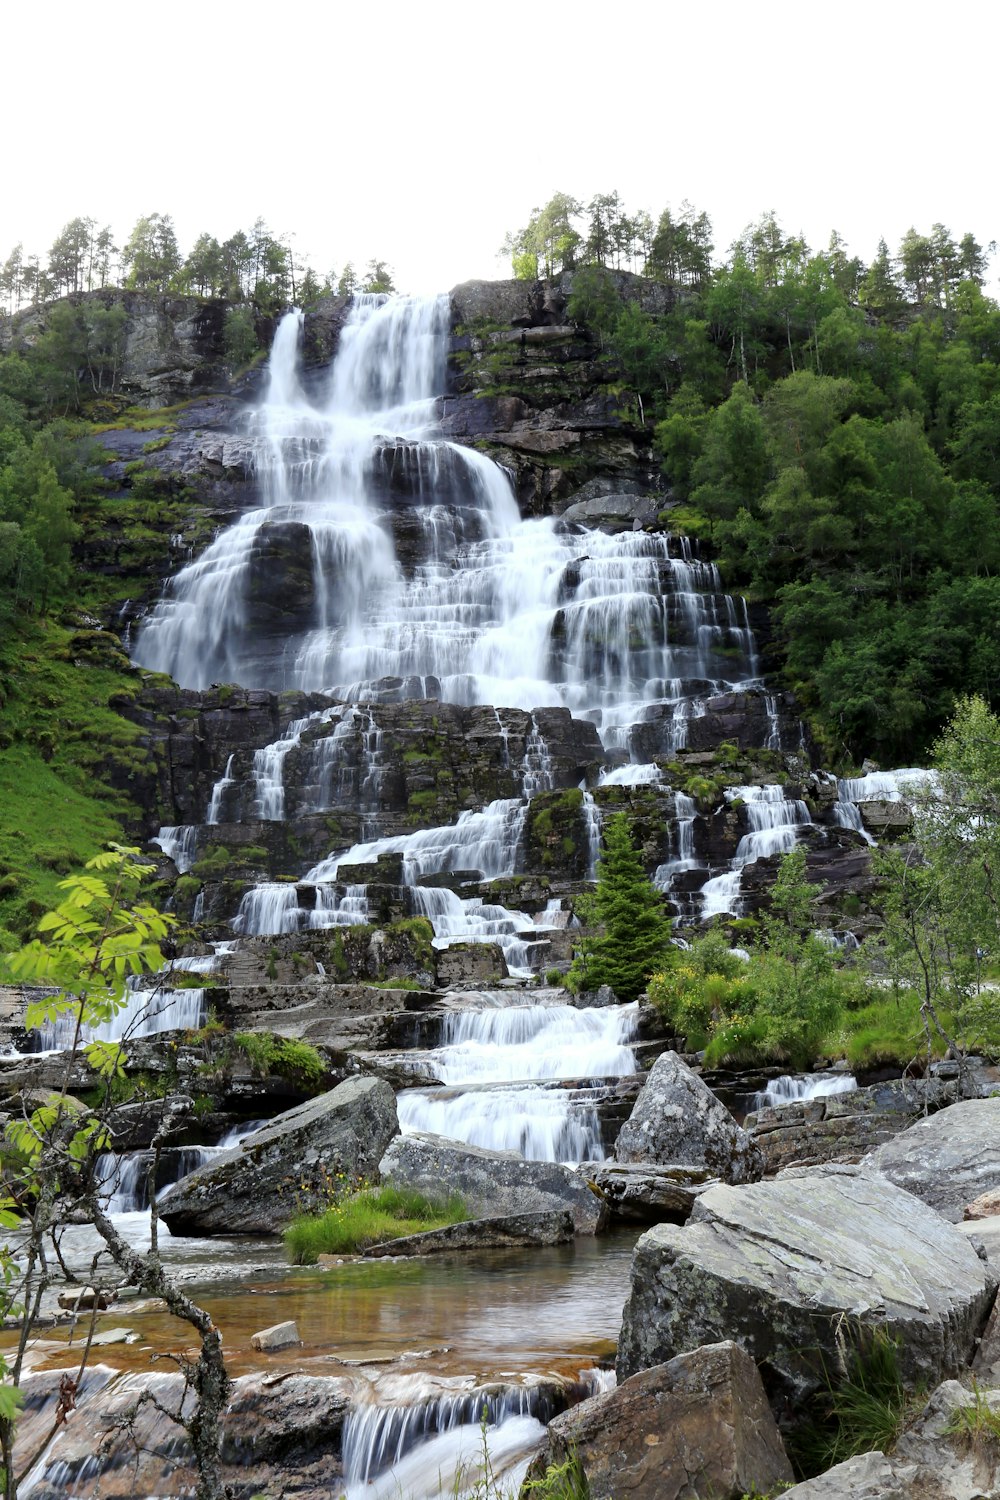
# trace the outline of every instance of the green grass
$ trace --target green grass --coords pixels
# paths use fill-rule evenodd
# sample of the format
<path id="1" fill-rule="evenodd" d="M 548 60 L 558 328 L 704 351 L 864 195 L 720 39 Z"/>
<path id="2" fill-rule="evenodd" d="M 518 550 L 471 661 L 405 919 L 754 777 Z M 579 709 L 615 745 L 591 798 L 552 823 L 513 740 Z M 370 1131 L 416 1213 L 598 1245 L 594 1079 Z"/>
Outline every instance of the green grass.
<path id="1" fill-rule="evenodd" d="M 296 1264 L 314 1264 L 320 1254 L 339 1254 L 352 1253 L 374 1244 L 460 1222 L 468 1217 L 464 1204 L 454 1196 L 445 1203 L 435 1203 L 417 1192 L 389 1187 L 367 1189 L 344 1198 L 320 1215 L 301 1215 L 295 1218 L 283 1234 L 290 1260 Z"/>
<path id="2" fill-rule="evenodd" d="M 240 1032 L 233 1035 L 233 1043 L 246 1057 L 254 1071 L 262 1076 L 274 1074 L 309 1087 L 316 1087 L 327 1072 L 327 1064 L 321 1053 L 311 1044 L 299 1039 L 277 1036 L 270 1033 Z"/>
<path id="3" fill-rule="evenodd" d="M 38 918 L 56 903 L 58 881 L 79 868 L 111 839 L 122 839 L 124 822 L 137 811 L 125 791 L 131 780 L 148 775 L 152 764 L 140 742 L 141 730 L 114 711 L 110 704 L 133 696 L 138 679 L 131 671 L 93 664 L 80 649 L 81 634 L 45 619 L 21 621 L 0 639 L 0 803 L 5 811 L 0 823 L 0 950 L 29 937 Z M 119 785 L 116 791 L 107 782 L 111 775 Z"/>
<path id="4" fill-rule="evenodd" d="M 899 1345 L 883 1328 L 865 1330 L 859 1327 L 848 1335 L 853 1344 L 845 1349 L 843 1374 L 836 1376 L 825 1370 L 823 1387 L 815 1399 L 812 1417 L 798 1428 L 788 1446 L 793 1464 L 802 1476 L 815 1475 L 855 1455 L 873 1451 L 888 1451 L 895 1444 L 911 1411 L 923 1404 L 923 1396 L 905 1385 L 899 1362 Z"/>
<path id="5" fill-rule="evenodd" d="M 912 992 L 903 993 L 897 998 L 887 991 L 859 1010 L 845 1013 L 842 1018 L 844 1030 L 839 1037 L 830 1041 L 829 1051 L 840 1051 L 854 1069 L 909 1063 L 917 1055 L 926 1056 L 926 1035 L 919 1009 L 919 998 Z M 943 1052 L 943 1043 L 934 1036 L 935 1051 Z"/>

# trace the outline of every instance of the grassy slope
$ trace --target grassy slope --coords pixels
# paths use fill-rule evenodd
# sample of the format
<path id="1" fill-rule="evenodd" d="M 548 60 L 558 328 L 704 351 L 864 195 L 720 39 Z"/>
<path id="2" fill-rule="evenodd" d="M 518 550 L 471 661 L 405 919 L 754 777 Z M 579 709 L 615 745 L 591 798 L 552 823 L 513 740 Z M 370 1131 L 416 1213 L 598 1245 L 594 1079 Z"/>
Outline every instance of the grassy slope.
<path id="1" fill-rule="evenodd" d="M 134 694 L 138 680 L 109 634 L 70 628 L 51 620 L 25 619 L 0 642 L 0 948 L 22 941 L 55 898 L 57 881 L 80 866 L 110 839 L 122 838 L 125 821 L 137 811 L 122 788 L 144 766 L 145 754 L 138 742 L 141 732 L 109 706 Z"/>

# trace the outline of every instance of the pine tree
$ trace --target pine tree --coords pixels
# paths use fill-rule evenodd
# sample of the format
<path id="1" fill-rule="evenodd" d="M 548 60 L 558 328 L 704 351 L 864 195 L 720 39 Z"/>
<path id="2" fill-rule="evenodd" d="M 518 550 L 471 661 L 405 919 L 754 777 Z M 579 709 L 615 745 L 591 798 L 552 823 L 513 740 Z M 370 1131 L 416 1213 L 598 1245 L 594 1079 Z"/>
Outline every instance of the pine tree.
<path id="1" fill-rule="evenodd" d="M 603 852 L 597 864 L 597 884 L 592 906 L 600 931 L 587 942 L 585 953 L 575 961 L 572 973 L 588 990 L 608 984 L 620 1001 L 632 1001 L 641 993 L 649 976 L 669 960 L 671 927 L 661 896 L 645 873 L 631 837 L 628 821 L 623 813 L 608 819 L 603 832 Z"/>

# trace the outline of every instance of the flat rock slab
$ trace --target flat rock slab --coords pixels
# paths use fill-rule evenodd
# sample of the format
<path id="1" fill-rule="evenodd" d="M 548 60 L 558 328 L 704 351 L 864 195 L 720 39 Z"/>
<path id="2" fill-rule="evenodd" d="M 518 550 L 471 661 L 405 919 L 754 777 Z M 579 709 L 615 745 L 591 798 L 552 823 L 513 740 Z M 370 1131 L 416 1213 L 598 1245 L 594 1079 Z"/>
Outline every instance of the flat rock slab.
<path id="1" fill-rule="evenodd" d="M 551 1246 L 573 1241 L 576 1227 L 570 1210 L 559 1211 L 500 1216 L 465 1221 L 371 1246 L 362 1253 L 367 1257 L 414 1256 L 472 1249 Z"/>
<path id="2" fill-rule="evenodd" d="M 751 1182 L 762 1174 L 763 1160 L 758 1148 L 707 1086 L 674 1051 L 667 1051 L 657 1059 L 615 1144 L 614 1157 L 618 1163 L 665 1164 L 680 1163 L 704 1167 L 726 1183 Z"/>
<path id="3" fill-rule="evenodd" d="M 190 1236 L 224 1234 L 279 1233 L 296 1213 L 325 1208 L 337 1178 L 375 1179 L 382 1154 L 399 1129 L 393 1090 L 384 1080 L 357 1077 L 302 1105 L 283 1113 L 245 1141 L 187 1177 L 163 1196 L 159 1212 L 172 1233 Z"/>
<path id="4" fill-rule="evenodd" d="M 514 1151 L 493 1152 L 443 1137 L 421 1132 L 398 1136 L 389 1146 L 378 1167 L 383 1181 L 420 1192 L 433 1199 L 457 1193 L 472 1216 L 520 1215 L 565 1210 L 571 1212 L 577 1234 L 594 1234 L 601 1228 L 607 1212 L 601 1200 L 571 1168 L 557 1163 L 527 1161 Z"/>
<path id="5" fill-rule="evenodd" d="M 575 1452 L 584 1468 L 592 1500 L 688 1500 L 694 1496 L 711 1496 L 715 1500 L 738 1500 L 749 1492 L 768 1493 L 792 1480 L 792 1473 L 755 1364 L 737 1344 L 727 1341 L 698 1349 L 634 1375 L 616 1389 L 596 1395 L 553 1419 L 547 1431 L 547 1449 L 533 1464 L 528 1476 L 542 1476 L 547 1463 L 561 1464 Z"/>
<path id="6" fill-rule="evenodd" d="M 962 1234 L 914 1197 L 881 1178 L 865 1177 L 856 1168 L 831 1167 L 787 1172 L 774 1181 L 742 1187 L 716 1186 L 699 1198 L 685 1227 L 661 1225 L 641 1236 L 633 1256 L 631 1290 L 624 1312 L 618 1357 L 619 1379 L 724 1336 L 733 1338 L 769 1371 L 773 1385 L 788 1398 L 805 1397 L 821 1383 L 823 1370 L 840 1366 L 845 1331 L 883 1327 L 901 1342 L 901 1365 L 907 1382 L 933 1384 L 966 1366 L 995 1294 L 997 1278 Z"/>
<path id="7" fill-rule="evenodd" d="M 708 1168 L 684 1165 L 605 1162 L 583 1164 L 578 1173 L 592 1185 L 605 1202 L 613 1218 L 635 1223 L 686 1222 L 697 1198 L 718 1181 Z"/>
<path id="8" fill-rule="evenodd" d="M 918 1122 L 873 1153 L 864 1163 L 865 1171 L 880 1174 L 929 1204 L 955 1223 L 962 1219 L 965 1206 L 986 1191 L 1000 1188 L 1000 1097 L 962 1101 Z"/>

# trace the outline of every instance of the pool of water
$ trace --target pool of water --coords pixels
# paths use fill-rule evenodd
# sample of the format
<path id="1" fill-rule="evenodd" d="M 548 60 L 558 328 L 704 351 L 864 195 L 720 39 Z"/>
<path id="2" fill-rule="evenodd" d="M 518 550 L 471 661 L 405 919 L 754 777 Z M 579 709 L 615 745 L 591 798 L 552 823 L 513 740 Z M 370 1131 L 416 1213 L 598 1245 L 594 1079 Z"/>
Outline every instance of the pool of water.
<path id="1" fill-rule="evenodd" d="M 273 1242 L 163 1240 L 164 1259 L 183 1267 L 185 1288 L 208 1310 L 221 1329 L 231 1373 L 290 1365 L 334 1374 L 338 1365 L 420 1368 L 444 1377 L 473 1374 L 484 1378 L 540 1373 L 575 1376 L 580 1368 L 614 1355 L 636 1233 L 632 1231 L 594 1238 L 582 1237 L 569 1246 L 527 1250 L 508 1250 L 377 1261 L 351 1260 L 323 1269 L 283 1269 L 281 1246 Z M 146 1369 L 154 1356 L 192 1344 L 189 1326 L 165 1313 L 146 1311 L 125 1299 L 99 1318 L 98 1331 L 126 1327 L 139 1336 L 135 1343 L 101 1346 L 100 1361 L 125 1369 Z M 275 1355 L 260 1355 L 249 1347 L 253 1332 L 287 1320 L 296 1321 L 303 1345 Z M 67 1328 L 43 1329 L 36 1368 L 66 1363 Z M 83 1317 L 74 1337 L 77 1348 L 82 1330 Z M 132 1224 L 130 1237 L 139 1238 L 138 1224 Z M 240 1281 L 225 1280 L 235 1270 Z"/>

